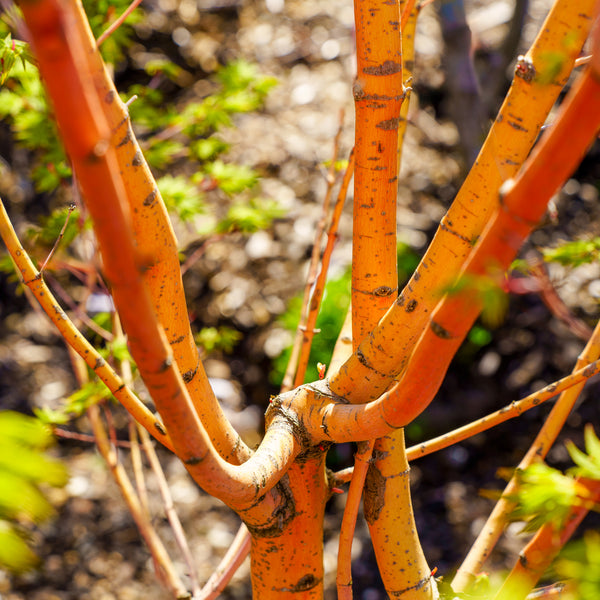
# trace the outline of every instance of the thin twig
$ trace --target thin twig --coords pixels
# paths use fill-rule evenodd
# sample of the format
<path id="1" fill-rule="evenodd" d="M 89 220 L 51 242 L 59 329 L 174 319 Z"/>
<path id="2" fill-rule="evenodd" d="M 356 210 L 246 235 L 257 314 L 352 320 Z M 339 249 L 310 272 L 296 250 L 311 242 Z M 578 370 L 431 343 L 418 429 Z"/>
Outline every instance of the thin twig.
<path id="1" fill-rule="evenodd" d="M 374 445 L 374 439 L 360 445 L 355 457 L 355 464 L 341 525 L 338 550 L 337 577 L 336 576 L 338 596 L 338 600 L 352 600 L 351 551 L 357 517 L 365 481 Z"/>
<path id="2" fill-rule="evenodd" d="M 146 518 L 150 520 L 150 515 L 147 488 L 145 480 L 140 448 L 136 424 L 134 420 L 130 418 L 128 425 L 131 453 L 131 460 L 137 492 L 139 498 L 142 511 Z"/>
<path id="3" fill-rule="evenodd" d="M 94 444 L 95 442 L 95 438 L 88 434 L 84 434 L 77 432 L 70 431 L 59 427 L 53 427 L 52 432 L 58 437 L 65 439 L 73 440 L 85 443 Z M 116 440 L 115 444 L 119 447 L 124 448 L 131 448 L 131 442 L 124 440 Z"/>
<path id="4" fill-rule="evenodd" d="M 99 325 L 87 314 L 83 308 L 75 302 L 72 297 L 62 286 L 56 278 L 47 273 L 45 278 L 56 294 L 68 307 L 74 314 L 80 322 L 76 326 L 84 325 L 105 340 L 109 342 L 113 341 L 113 334 Z"/>
<path id="5" fill-rule="evenodd" d="M 321 268 L 314 284 L 308 305 L 308 311 L 304 324 L 298 330 L 302 332 L 298 366 L 294 382 L 294 387 L 302 384 L 308 364 L 314 334 L 319 331 L 315 327 L 325 288 L 328 271 L 334 247 L 337 240 L 337 232 L 348 189 L 354 170 L 354 153 L 351 152 L 348 163 L 336 201 L 327 235 L 327 240 L 321 261 Z"/>
<path id="6" fill-rule="evenodd" d="M 100 414 L 97 406 L 93 405 L 88 409 L 87 414 L 93 429 L 99 451 L 105 460 L 114 478 L 122 493 L 129 510 L 156 563 L 161 566 L 157 574 L 161 577 L 176 598 L 189 598 L 189 594 L 174 569 L 168 554 L 156 532 L 149 521 L 145 516 L 133 487 L 122 465 L 117 461 L 115 452 L 112 447 L 100 418 Z"/>
<path id="7" fill-rule="evenodd" d="M 127 9 L 99 36 L 96 42 L 98 47 L 117 29 L 121 26 L 129 15 L 141 4 L 142 0 L 133 0 Z"/>
<path id="8" fill-rule="evenodd" d="M 65 221 L 57 238 L 54 244 L 45 260 L 38 271 L 41 277 L 48 263 L 53 255 L 57 249 L 59 244 L 63 237 L 69 221 L 72 212 L 75 210 L 76 206 L 73 202 L 68 206 L 68 211 L 66 216 Z"/>
<path id="9" fill-rule="evenodd" d="M 170 438 L 160 421 L 152 413 L 136 396 L 80 332 L 62 309 L 35 267 L 28 254 L 19 241 L 1 199 L 0 200 L 0 234 L 16 266 L 23 283 L 34 295 L 44 311 L 57 328 L 67 343 L 78 353 L 105 384 L 118 401 L 159 441 L 172 450 L 173 448 Z"/>
<path id="10" fill-rule="evenodd" d="M 215 600 L 231 579 L 250 551 L 251 537 L 246 525 L 242 524 L 239 529 L 232 543 L 220 563 L 207 582 L 198 596 L 195 600 Z"/>
<path id="11" fill-rule="evenodd" d="M 326 225 L 329 215 L 332 194 L 335 181 L 335 170 L 339 149 L 339 143 L 342 131 L 343 117 L 343 111 L 340 113 L 340 123 L 334 142 L 331 160 L 326 179 L 327 186 L 322 208 L 321 216 L 316 229 L 307 279 L 304 290 L 300 321 L 297 329 L 291 354 L 281 388 L 282 393 L 299 385 L 298 381 L 303 378 L 307 365 L 302 365 L 300 358 L 300 351 L 303 341 L 309 334 L 307 326 L 308 317 L 312 307 L 311 294 L 316 279 L 321 257 L 321 245 Z M 319 306 L 317 302 L 317 312 Z"/>
<path id="12" fill-rule="evenodd" d="M 165 511 L 174 535 L 177 544 L 186 563 L 191 584 L 193 595 L 195 599 L 199 594 L 201 589 L 194 564 L 193 556 L 191 552 L 180 520 L 174 507 L 173 500 L 170 491 L 169 486 L 149 436 L 145 429 L 138 427 L 138 431 L 143 447 L 151 467 L 157 479 L 159 489 L 162 499 Z"/>

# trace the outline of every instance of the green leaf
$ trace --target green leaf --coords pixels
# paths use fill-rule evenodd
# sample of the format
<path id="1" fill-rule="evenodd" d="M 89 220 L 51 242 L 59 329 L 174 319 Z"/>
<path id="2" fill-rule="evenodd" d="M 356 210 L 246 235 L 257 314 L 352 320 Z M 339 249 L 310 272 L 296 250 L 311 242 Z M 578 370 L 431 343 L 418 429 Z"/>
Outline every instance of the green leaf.
<path id="1" fill-rule="evenodd" d="M 477 346 L 481 347 L 487 345 L 492 341 L 493 337 L 492 333 L 486 328 L 479 325 L 475 324 L 469 332 L 468 335 L 468 340 Z"/>
<path id="2" fill-rule="evenodd" d="M 144 155 L 149 165 L 157 169 L 164 169 L 170 165 L 178 158 L 183 157 L 186 153 L 186 149 L 185 145 L 178 141 L 172 139 L 166 140 L 157 140 L 153 138 L 152 142 L 144 152 Z"/>
<path id="3" fill-rule="evenodd" d="M 53 426 L 56 425 L 65 425 L 71 421 L 71 416 L 62 410 L 56 410 L 45 407 L 33 409 L 35 416 L 44 424 Z"/>
<path id="4" fill-rule="evenodd" d="M 183 72 L 183 69 L 171 61 L 165 58 L 160 58 L 158 59 L 150 60 L 145 63 L 144 69 L 148 75 L 153 76 L 159 73 L 163 74 L 172 80 L 177 80 Z"/>
<path id="5" fill-rule="evenodd" d="M 600 461 L 600 439 L 596 435 L 593 426 L 590 424 L 586 424 L 584 431 L 584 437 L 586 449 L 587 453 L 596 461 Z"/>
<path id="6" fill-rule="evenodd" d="M 62 462 L 48 457 L 20 443 L 11 442 L 0 438 L 0 470 L 17 475 L 33 483 L 45 483 L 59 487 L 65 485 L 68 480 L 68 474 L 65 466 Z"/>
<path id="7" fill-rule="evenodd" d="M 0 519 L 0 567 L 15 573 L 21 573 L 32 569 L 38 565 L 40 561 L 33 551 L 29 548 L 27 544 L 16 528 L 7 521 Z"/>
<path id="8" fill-rule="evenodd" d="M 24 109 L 25 101 L 22 97 L 9 90 L 3 89 L 5 90 L 0 91 L 0 117 L 12 116 L 13 117 L 18 114 Z"/>
<path id="9" fill-rule="evenodd" d="M 555 571 L 559 577 L 570 580 L 575 588 L 573 597 L 579 600 L 597 600 L 600 596 L 600 535 L 598 531 L 589 530 L 584 533 L 583 540 L 570 543 L 561 553 L 555 564 Z"/>
<path id="10" fill-rule="evenodd" d="M 91 406 L 101 401 L 112 397 L 112 395 L 104 383 L 98 380 L 92 380 L 71 394 L 61 405 L 59 409 L 50 409 L 45 407 L 41 409 L 36 409 L 36 416 L 45 423 L 52 425 L 57 425 L 64 424 L 75 418 L 79 417 Z"/>
<path id="11" fill-rule="evenodd" d="M 276 78 L 260 74 L 256 65 L 243 60 L 236 60 L 222 67 L 217 71 L 216 78 L 223 85 L 225 94 L 231 94 L 234 92 L 250 89 L 256 94 L 256 98 L 261 101 L 264 97 L 277 83 Z"/>
<path id="12" fill-rule="evenodd" d="M 26 68 L 27 63 L 33 64 L 33 58 L 29 50 L 28 44 L 22 41 L 13 39 L 9 32 L 4 38 L 0 40 L 0 58 L 1 62 L 0 79 L 0 84 L 3 85 L 6 81 L 19 61 L 22 69 Z"/>
<path id="13" fill-rule="evenodd" d="M 209 138 L 197 140 L 190 144 L 190 154 L 198 160 L 202 161 L 213 160 L 215 157 L 224 152 L 229 148 L 228 144 L 214 137 L 209 137 Z"/>
<path id="14" fill-rule="evenodd" d="M 234 347 L 242 338 L 242 333 L 230 327 L 222 326 L 220 327 L 207 327 L 203 328 L 196 334 L 195 339 L 196 343 L 204 348 L 205 351 L 209 354 L 217 350 L 220 350 L 228 354 L 232 352 Z"/>
<path id="15" fill-rule="evenodd" d="M 0 439 L 10 442 L 21 444 L 28 447 L 42 449 L 47 447 L 53 443 L 54 439 L 50 428 L 45 425 L 35 418 L 12 411 L 0 411 Z"/>
<path id="16" fill-rule="evenodd" d="M 243 60 L 237 60 L 229 63 L 218 70 L 216 76 L 227 92 L 231 92 L 245 89 L 254 81 L 259 77 L 258 69 L 255 65 Z"/>
<path id="17" fill-rule="evenodd" d="M 585 429 L 585 442 L 587 454 L 578 449 L 572 442 L 566 442 L 567 449 L 573 461 L 577 466 L 570 470 L 571 473 L 584 477 L 600 480 L 600 442 L 596 436 L 591 425 L 587 425 Z"/>
<path id="18" fill-rule="evenodd" d="M 51 505 L 34 485 L 25 479 L 9 472 L 0 470 L 0 517 L 8 518 L 14 520 L 25 519 L 33 522 L 38 523 L 50 517 L 53 513 L 53 509 Z"/>

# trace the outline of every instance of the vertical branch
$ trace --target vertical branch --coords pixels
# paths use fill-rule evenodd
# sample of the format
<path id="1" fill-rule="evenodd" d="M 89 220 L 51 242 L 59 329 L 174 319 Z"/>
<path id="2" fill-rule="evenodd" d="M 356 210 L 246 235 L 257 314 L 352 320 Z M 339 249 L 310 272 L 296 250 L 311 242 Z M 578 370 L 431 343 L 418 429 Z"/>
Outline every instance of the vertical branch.
<path id="1" fill-rule="evenodd" d="M 404 92 L 402 77 L 402 46 L 399 4 L 359 0 L 354 3 L 357 44 L 357 79 L 354 85 L 356 116 L 355 152 L 356 156 L 353 233 L 352 310 L 352 330 L 353 346 L 356 351 L 360 341 L 377 323 L 392 303 L 397 293 L 396 209 L 399 160 L 398 149 L 400 113 Z M 338 588 L 340 597 L 351 598 L 351 577 L 348 563 L 357 508 L 356 495 L 366 482 L 364 500 L 365 512 L 382 577 L 388 593 L 408 592 L 412 589 L 429 590 L 429 573 L 413 526 L 410 535 L 394 521 L 396 514 L 391 508 L 394 504 L 405 513 L 405 522 L 413 523 L 407 479 L 400 490 L 392 484 L 386 493 L 386 484 L 393 481 L 372 463 L 366 468 L 375 443 L 371 440 L 360 450 L 352 480 L 340 538 L 338 573 Z M 385 464 L 394 470 L 403 461 L 408 475 L 403 441 L 400 435 L 398 450 Z M 392 549 L 394 566 L 385 557 Z M 400 553 L 406 561 L 398 561 Z M 388 494 L 393 487 L 393 498 Z"/>
<path id="2" fill-rule="evenodd" d="M 364 512 L 369 528 L 378 565 L 387 593 L 392 597 L 401 596 L 405 598 L 435 598 L 437 592 L 420 544 L 412 510 L 409 480 L 409 468 L 406 455 L 403 429 L 368 444 L 368 452 L 373 455 L 367 471 L 355 469 L 349 493 L 358 486 L 357 477 L 362 477 L 361 488 L 364 481 Z M 381 199 L 381 220 L 377 235 L 384 245 L 382 254 L 391 262 L 376 264 L 377 269 L 383 270 L 378 281 L 373 279 L 373 273 L 367 271 L 364 278 L 374 285 L 376 281 L 381 287 L 374 287 L 375 296 L 379 296 L 379 302 L 371 302 L 370 319 L 364 314 L 362 322 L 362 329 L 358 329 L 353 322 L 353 338 L 357 344 L 382 314 L 375 312 L 375 305 L 381 311 L 392 303 L 383 301 L 385 286 L 390 286 L 392 298 L 396 296 L 395 290 L 397 283 L 395 220 L 387 212 L 396 208 L 397 170 L 394 177 L 377 183 L 387 185 Z M 407 36 L 388 25 L 389 30 L 394 34 L 397 44 L 402 43 L 402 64 L 409 66 L 412 72 L 414 57 L 414 35 L 418 11 L 404 2 L 400 2 L 399 9 L 406 20 Z M 406 126 L 408 103 L 403 102 L 399 116 L 399 127 L 394 131 L 396 144 L 396 169 L 400 167 L 401 147 Z M 368 209 L 362 209 L 364 201 L 359 201 L 354 215 L 359 237 L 364 230 L 368 240 L 372 232 L 361 222 L 361 217 L 374 218 Z M 364 289 L 353 295 L 353 303 L 359 300 L 359 311 L 366 303 Z M 375 115 L 380 108 L 371 99 L 363 109 L 366 114 L 370 106 L 375 105 Z M 373 161 L 373 154 L 367 157 L 375 169 L 380 169 L 379 161 Z M 374 28 L 369 33 L 374 44 L 378 36 Z M 377 146 L 372 143 L 371 151 L 375 147 L 379 152 L 381 140 L 377 140 Z M 374 186 L 370 190 L 377 189 L 372 178 L 365 183 Z M 384 270 L 393 263 L 393 274 Z M 393 249 L 385 246 L 386 242 L 393 242 Z M 387 199 L 386 192 L 390 195 L 389 204 L 384 204 Z M 353 282 L 353 292 L 359 287 Z M 357 105 L 357 124 L 360 115 Z M 355 308 L 353 317 L 359 312 Z M 406 76 L 403 71 L 400 80 Z M 371 252 L 378 252 L 371 246 Z"/>
<path id="3" fill-rule="evenodd" d="M 402 59 L 399 8 L 397 4 L 378 0 L 355 0 L 357 75 L 353 88 L 356 112 L 352 285 L 353 338 L 356 344 L 366 335 L 385 313 L 397 293 L 396 238 L 397 162 L 398 128 L 401 104 L 404 97 L 402 77 Z"/>
<path id="4" fill-rule="evenodd" d="M 360 444 L 354 458 L 354 468 L 348 492 L 346 504 L 340 529 L 340 533 L 336 582 L 338 595 L 338 600 L 352 600 L 351 554 L 357 516 L 362 495 L 363 488 L 372 454 L 373 448 L 373 442 L 365 442 Z"/>
<path id="5" fill-rule="evenodd" d="M 291 518 L 277 535 L 267 532 L 261 535 L 253 535 L 251 549 L 252 597 L 262 600 L 283 600 L 291 598 L 298 598 L 302 600 L 323 600 L 323 522 L 325 506 L 329 491 L 325 470 L 324 452 L 316 447 L 313 451 L 295 461 L 280 483 L 288 499 L 288 508 L 291 512 Z"/>

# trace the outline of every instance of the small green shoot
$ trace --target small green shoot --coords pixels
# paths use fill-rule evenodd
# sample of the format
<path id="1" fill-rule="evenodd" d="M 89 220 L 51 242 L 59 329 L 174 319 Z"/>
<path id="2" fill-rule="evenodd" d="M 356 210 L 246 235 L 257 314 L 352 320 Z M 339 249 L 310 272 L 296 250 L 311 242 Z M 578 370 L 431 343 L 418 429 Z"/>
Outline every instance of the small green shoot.
<path id="1" fill-rule="evenodd" d="M 600 237 L 596 237 L 588 240 L 577 240 L 563 243 L 554 248 L 546 248 L 542 250 L 542 254 L 545 261 L 550 262 L 556 262 L 562 265 L 572 267 L 576 267 L 598 261 L 600 257 Z"/>
<path id="2" fill-rule="evenodd" d="M 518 483 L 518 491 L 510 499 L 518 504 L 511 514 L 511 520 L 527 522 L 522 531 L 528 533 L 537 531 L 544 523 L 553 522 L 559 527 L 563 524 L 572 505 L 579 502 L 579 494 L 581 490 L 575 479 L 541 462 L 533 464 L 526 469 L 517 473 Z"/>

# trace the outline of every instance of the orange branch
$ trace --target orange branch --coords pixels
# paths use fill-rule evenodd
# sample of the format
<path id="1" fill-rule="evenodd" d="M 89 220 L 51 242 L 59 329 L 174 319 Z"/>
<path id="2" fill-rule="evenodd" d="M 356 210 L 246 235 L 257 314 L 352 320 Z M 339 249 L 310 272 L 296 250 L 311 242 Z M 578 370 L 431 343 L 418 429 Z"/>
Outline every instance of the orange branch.
<path id="1" fill-rule="evenodd" d="M 357 516 L 361 500 L 364 485 L 374 444 L 373 439 L 360 444 L 354 458 L 354 469 L 349 488 L 340 531 L 336 582 L 338 595 L 338 600 L 352 600 L 351 552 Z"/>
<path id="2" fill-rule="evenodd" d="M 570 0 L 557 0 L 548 16 L 528 54 L 521 60 L 512 85 L 475 164 L 464 183 L 419 266 L 396 303 L 369 337 L 362 341 L 359 352 L 352 356 L 332 379 L 332 388 L 350 401 L 361 402 L 380 396 L 403 370 L 439 298 L 436 294 L 451 284 L 498 204 L 498 190 L 503 181 L 514 176 L 533 145 L 547 116 L 568 76 L 590 29 L 594 0 L 582 0 L 574 12 Z M 560 70 L 548 82 L 548 56 L 561 56 Z"/>

